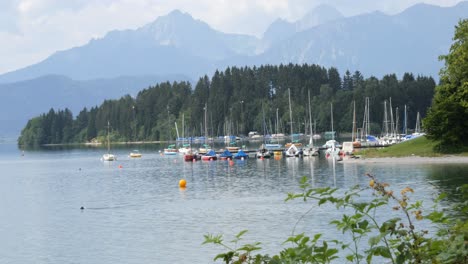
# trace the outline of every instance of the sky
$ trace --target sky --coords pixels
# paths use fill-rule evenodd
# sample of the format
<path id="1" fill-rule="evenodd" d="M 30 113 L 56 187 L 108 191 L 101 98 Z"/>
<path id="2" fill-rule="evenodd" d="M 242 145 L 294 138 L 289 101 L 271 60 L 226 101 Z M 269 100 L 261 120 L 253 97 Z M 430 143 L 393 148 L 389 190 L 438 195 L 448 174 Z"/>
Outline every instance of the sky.
<path id="1" fill-rule="evenodd" d="M 158 17 L 165 15 L 175 9 L 191 14 L 194 18 L 202 20 L 215 29 L 228 33 L 241 33 L 261 37 L 266 28 L 278 17 L 292 22 L 298 20 L 309 11 L 321 4 L 325 3 L 334 7 L 346 16 L 351 16 L 378 10 L 387 14 L 396 14 L 413 5 L 422 2 L 442 6 L 452 6 L 462 0 L 327 0 L 191 0 L 0 0 L 0 74 L 15 70 L 42 61 L 55 52 L 86 44 L 90 39 L 102 37 L 109 31 L 119 29 L 135 29 L 153 21 Z"/>

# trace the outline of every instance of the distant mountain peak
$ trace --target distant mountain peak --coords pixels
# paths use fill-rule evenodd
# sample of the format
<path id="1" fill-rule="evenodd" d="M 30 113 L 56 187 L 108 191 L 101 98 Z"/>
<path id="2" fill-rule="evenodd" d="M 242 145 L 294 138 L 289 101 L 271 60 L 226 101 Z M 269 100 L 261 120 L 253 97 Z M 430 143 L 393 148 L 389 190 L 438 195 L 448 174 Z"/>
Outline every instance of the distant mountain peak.
<path id="1" fill-rule="evenodd" d="M 326 4 L 322 4 L 307 12 L 301 19 L 296 22 L 296 30 L 299 32 L 316 26 L 322 24 L 332 21 L 340 19 L 344 17 L 342 13 L 341 13 L 335 8 Z"/>
<path id="2" fill-rule="evenodd" d="M 201 24 L 206 27 L 210 27 L 205 23 L 195 19 L 188 13 L 183 12 L 177 9 L 175 9 L 166 15 L 157 17 L 153 22 L 149 23 L 142 27 L 142 29 L 151 30 L 157 28 L 165 27 L 169 27 L 189 26 L 195 24 Z"/>

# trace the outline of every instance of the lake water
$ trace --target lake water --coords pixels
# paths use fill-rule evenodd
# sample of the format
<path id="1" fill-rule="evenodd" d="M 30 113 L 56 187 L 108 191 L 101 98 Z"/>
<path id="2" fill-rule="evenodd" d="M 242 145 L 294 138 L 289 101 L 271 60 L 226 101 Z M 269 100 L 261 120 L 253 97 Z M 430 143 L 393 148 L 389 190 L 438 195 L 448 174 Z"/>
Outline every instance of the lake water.
<path id="1" fill-rule="evenodd" d="M 105 163 L 99 160 L 105 149 L 95 148 L 26 151 L 23 156 L 14 144 L 0 144 L 0 263 L 212 263 L 215 255 L 225 251 L 212 245 L 201 245 L 207 233 L 224 234 L 228 241 L 241 230 L 249 229 L 244 238 L 244 242 L 262 241 L 263 252 L 276 253 L 284 247 L 283 242 L 295 228 L 295 234 L 305 232 L 310 235 L 320 232 L 329 238 L 341 238 L 341 234 L 327 223 L 341 214 L 328 206 L 317 207 L 315 203 L 298 201 L 284 202 L 287 192 L 299 191 L 298 182 L 302 176 L 307 176 L 315 187 L 331 186 L 343 189 L 359 184 L 367 185 L 369 181 L 365 173 L 376 175 L 381 180 L 389 183 L 397 190 L 409 185 L 415 189 L 414 199 L 422 199 L 429 206 L 432 198 L 442 191 L 450 192 L 463 183 L 468 183 L 468 165 L 423 165 L 330 163 L 324 157 L 236 161 L 232 167 L 225 161 L 203 162 L 184 162 L 181 156 L 161 156 L 158 151 L 162 146 L 152 145 L 141 149 L 142 159 L 131 159 L 126 156 L 133 149 L 123 147 L 115 150 L 118 161 Z M 183 190 L 178 188 L 178 181 L 183 178 L 187 179 L 187 188 Z M 312 208 L 311 212 L 298 222 L 301 217 Z M 80 210 L 81 205 L 87 209 Z"/>

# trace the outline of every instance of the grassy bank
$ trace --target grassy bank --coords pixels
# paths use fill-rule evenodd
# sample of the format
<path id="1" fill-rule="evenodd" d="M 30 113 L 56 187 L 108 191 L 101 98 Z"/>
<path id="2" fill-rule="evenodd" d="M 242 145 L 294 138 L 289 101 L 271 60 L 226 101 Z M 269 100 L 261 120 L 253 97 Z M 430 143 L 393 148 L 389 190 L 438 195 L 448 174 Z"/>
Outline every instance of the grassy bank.
<path id="1" fill-rule="evenodd" d="M 409 140 L 389 147 L 378 149 L 368 149 L 360 151 L 359 154 L 369 158 L 388 157 L 402 157 L 411 156 L 432 157 L 436 157 L 443 156 L 449 154 L 453 154 L 465 156 L 468 156 L 468 152 L 465 147 L 465 152 L 449 153 L 443 153 L 436 151 L 439 142 L 430 140 L 425 137 L 426 136 L 422 136 L 415 139 Z"/>

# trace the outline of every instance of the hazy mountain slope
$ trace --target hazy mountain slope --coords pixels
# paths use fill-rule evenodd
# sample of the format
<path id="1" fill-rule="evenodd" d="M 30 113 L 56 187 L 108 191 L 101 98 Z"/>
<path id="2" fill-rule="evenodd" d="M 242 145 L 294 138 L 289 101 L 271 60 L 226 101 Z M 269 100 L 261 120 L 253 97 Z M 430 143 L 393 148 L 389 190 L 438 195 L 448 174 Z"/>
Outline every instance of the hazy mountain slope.
<path id="1" fill-rule="evenodd" d="M 206 23 L 194 19 L 189 15 L 176 10 L 165 16 L 157 18 L 154 22 L 135 30 L 112 31 L 102 38 L 96 40 L 92 40 L 86 45 L 58 52 L 41 62 L 19 70 L 4 74 L 0 76 L 0 83 L 13 82 L 35 78 L 45 75 L 54 74 L 67 76 L 74 79 L 85 80 L 100 78 L 112 78 L 124 75 L 152 75 L 183 74 L 195 78 L 213 69 L 215 61 L 239 55 L 254 54 L 257 43 L 256 37 L 234 34 L 226 34 L 212 29 Z"/>
<path id="2" fill-rule="evenodd" d="M 398 15 L 390 16 L 377 12 L 338 20 L 317 26 L 305 31 L 299 32 L 277 44 L 261 55 L 259 61 L 272 64 L 283 63 L 315 63 L 329 67 L 334 66 L 339 68 L 342 74 L 346 69 L 359 70 L 366 75 L 375 75 L 380 76 L 387 73 L 394 73 L 401 74 L 405 72 L 410 72 L 436 76 L 442 65 L 438 60 L 438 56 L 448 52 L 455 25 L 459 19 L 468 16 L 468 2 L 463 2 L 452 8 L 444 8 L 422 4 L 410 8 Z"/>
<path id="3" fill-rule="evenodd" d="M 294 22 L 289 22 L 282 19 L 278 19 L 273 22 L 267 29 L 263 35 L 262 42 L 262 50 L 265 50 L 269 47 L 281 41 L 289 38 L 298 32 L 300 32 L 325 23 L 343 18 L 344 16 L 338 11 L 334 8 L 330 6 L 322 4 L 318 6 L 307 13 L 301 18 Z"/>
<path id="4" fill-rule="evenodd" d="M 183 76 L 153 76 L 123 77 L 85 81 L 76 81 L 64 76 L 50 75 L 34 79 L 15 83 L 4 84 L 0 84 L 0 92 L 2 95 L 0 98 L 0 135 L 18 135 L 21 128 L 26 124 L 27 120 L 42 113 L 46 112 L 51 108 L 59 109 L 69 108 L 76 115 L 84 107 L 92 107 L 100 104 L 106 99 L 116 99 L 127 94 L 134 96 L 141 90 L 157 83 L 166 81 L 183 80 L 188 80 L 188 78 Z"/>

